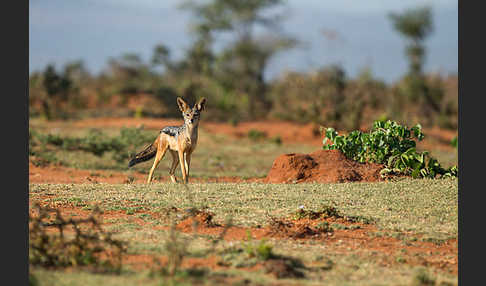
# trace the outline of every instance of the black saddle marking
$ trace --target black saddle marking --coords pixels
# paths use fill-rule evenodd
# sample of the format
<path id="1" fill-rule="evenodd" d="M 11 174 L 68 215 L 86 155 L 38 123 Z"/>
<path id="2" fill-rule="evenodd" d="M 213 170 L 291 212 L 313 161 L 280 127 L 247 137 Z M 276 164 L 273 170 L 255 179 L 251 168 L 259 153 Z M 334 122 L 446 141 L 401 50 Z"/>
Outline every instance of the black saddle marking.
<path id="1" fill-rule="evenodd" d="M 179 134 L 182 129 L 180 128 L 182 127 L 172 126 L 169 126 L 165 127 L 160 131 L 170 136 L 174 137 Z"/>

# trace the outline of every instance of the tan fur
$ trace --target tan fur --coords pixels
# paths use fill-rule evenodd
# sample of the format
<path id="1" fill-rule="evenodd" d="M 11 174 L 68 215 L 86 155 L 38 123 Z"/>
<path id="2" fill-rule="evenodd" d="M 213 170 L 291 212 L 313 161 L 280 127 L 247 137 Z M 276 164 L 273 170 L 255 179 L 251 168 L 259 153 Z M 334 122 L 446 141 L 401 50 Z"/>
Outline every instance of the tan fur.
<path id="1" fill-rule="evenodd" d="M 172 164 L 169 170 L 169 172 L 172 182 L 178 182 L 174 175 L 177 165 L 182 161 L 181 168 L 182 176 L 184 184 L 188 182 L 191 158 L 191 156 L 197 146 L 198 132 L 198 128 L 200 111 L 204 110 L 206 99 L 202 98 L 192 109 L 182 98 L 178 97 L 177 102 L 184 118 L 184 125 L 176 127 L 167 127 L 178 132 L 177 136 L 167 134 L 162 131 L 153 144 L 157 149 L 153 165 L 148 175 L 147 183 L 150 183 L 152 179 L 154 171 L 165 154 L 168 149 L 172 156 Z"/>

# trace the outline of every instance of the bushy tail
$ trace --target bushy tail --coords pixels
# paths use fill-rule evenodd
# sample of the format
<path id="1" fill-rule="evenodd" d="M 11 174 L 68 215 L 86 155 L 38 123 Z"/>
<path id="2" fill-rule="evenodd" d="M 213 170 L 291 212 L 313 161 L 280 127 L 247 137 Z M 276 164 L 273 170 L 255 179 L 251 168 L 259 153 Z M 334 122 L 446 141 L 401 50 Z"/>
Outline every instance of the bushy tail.
<path id="1" fill-rule="evenodd" d="M 143 162 L 149 160 L 155 156 L 157 151 L 157 146 L 159 138 L 158 136 L 157 138 L 153 143 L 149 145 L 142 151 L 136 154 L 129 162 L 128 166 L 129 168 L 141 162 Z"/>

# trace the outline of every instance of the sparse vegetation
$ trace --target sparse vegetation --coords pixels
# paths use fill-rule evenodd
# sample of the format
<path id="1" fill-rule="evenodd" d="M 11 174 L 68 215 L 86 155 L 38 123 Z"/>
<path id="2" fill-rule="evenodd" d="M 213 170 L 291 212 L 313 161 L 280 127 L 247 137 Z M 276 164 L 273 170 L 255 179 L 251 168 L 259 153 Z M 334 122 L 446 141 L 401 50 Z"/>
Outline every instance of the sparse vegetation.
<path id="1" fill-rule="evenodd" d="M 59 210 L 41 206 L 37 203 L 34 207 L 36 215 L 29 215 L 29 263 L 34 266 L 48 267 L 89 266 L 93 267 L 97 271 L 114 271 L 119 272 L 122 265 L 122 256 L 126 251 L 126 246 L 124 242 L 112 238 L 112 234 L 103 230 L 99 221 L 100 210 L 96 207 L 89 217 L 85 219 L 64 218 Z M 99 254 L 104 254 L 107 258 L 102 258 Z M 51 232 L 48 230 L 53 230 L 58 232 Z"/>
<path id="2" fill-rule="evenodd" d="M 48 150 L 48 146 L 53 146 L 68 151 L 81 151 L 93 154 L 98 157 L 103 156 L 105 152 L 112 152 L 112 157 L 116 162 L 123 163 L 134 154 L 142 145 L 154 140 L 154 136 L 142 132 L 142 128 L 121 128 L 119 135 L 111 137 L 107 135 L 98 129 L 89 129 L 85 137 L 76 137 L 64 136 L 53 134 L 43 134 L 34 130 L 29 130 L 29 154 L 35 156 L 40 157 L 48 162 L 56 162 L 55 156 Z"/>
<path id="3" fill-rule="evenodd" d="M 248 242 L 244 243 L 242 243 L 243 249 L 250 259 L 251 258 L 255 257 L 259 260 L 261 260 L 265 261 L 269 259 L 275 258 L 276 256 L 272 251 L 273 247 L 265 241 L 265 239 L 260 240 L 258 243 L 253 242 L 251 238 L 251 235 L 248 234 Z"/>

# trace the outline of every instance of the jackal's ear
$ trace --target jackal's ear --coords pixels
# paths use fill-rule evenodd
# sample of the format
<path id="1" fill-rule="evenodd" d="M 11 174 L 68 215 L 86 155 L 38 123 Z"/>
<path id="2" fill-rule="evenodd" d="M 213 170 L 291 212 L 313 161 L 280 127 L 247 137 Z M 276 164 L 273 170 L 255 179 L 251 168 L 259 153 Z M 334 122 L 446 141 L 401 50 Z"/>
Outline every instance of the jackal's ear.
<path id="1" fill-rule="evenodd" d="M 206 102 L 207 101 L 206 98 L 202 97 L 196 105 L 196 107 L 199 111 L 204 110 Z"/>
<path id="2" fill-rule="evenodd" d="M 177 103 L 181 112 L 185 112 L 185 111 L 190 108 L 189 107 L 187 103 L 180 97 L 177 97 Z"/>

